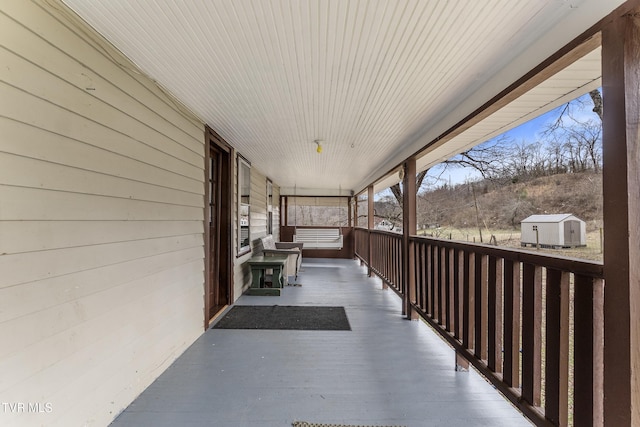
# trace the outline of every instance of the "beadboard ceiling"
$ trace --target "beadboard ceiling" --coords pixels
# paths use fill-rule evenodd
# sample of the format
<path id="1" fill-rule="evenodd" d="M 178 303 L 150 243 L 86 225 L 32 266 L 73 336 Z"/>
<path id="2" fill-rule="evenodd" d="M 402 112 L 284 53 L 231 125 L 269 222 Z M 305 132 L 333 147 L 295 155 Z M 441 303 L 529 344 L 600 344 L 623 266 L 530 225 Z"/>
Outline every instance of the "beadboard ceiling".
<path id="1" fill-rule="evenodd" d="M 394 182 L 390 172 L 403 161 L 533 68 L 621 4 L 620 0 L 168 0 L 63 0 L 69 7 L 224 138 L 256 167 L 289 194 L 327 194 L 361 190 L 375 181 L 378 189 Z M 601 55 L 598 49 L 454 139 L 422 156 L 417 165 L 422 170 L 468 147 L 476 145 L 599 85 Z M 324 140 L 322 154 L 316 153 L 315 139 Z"/>

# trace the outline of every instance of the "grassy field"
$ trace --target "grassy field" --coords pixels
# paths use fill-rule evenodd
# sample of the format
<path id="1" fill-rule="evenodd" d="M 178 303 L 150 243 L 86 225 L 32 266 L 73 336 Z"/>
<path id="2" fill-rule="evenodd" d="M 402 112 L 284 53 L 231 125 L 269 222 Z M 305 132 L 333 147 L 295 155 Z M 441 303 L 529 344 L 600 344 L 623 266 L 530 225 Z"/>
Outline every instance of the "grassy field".
<path id="1" fill-rule="evenodd" d="M 492 230 L 482 229 L 482 239 L 481 239 L 479 230 L 468 228 L 462 229 L 450 227 L 441 227 L 437 229 L 420 230 L 418 234 L 447 239 L 479 243 L 489 243 L 504 247 L 515 248 L 532 251 L 587 260 L 602 261 L 603 257 L 600 240 L 600 230 L 587 231 L 587 247 L 564 249 L 538 249 L 530 247 L 525 248 L 521 247 L 519 230 Z"/>

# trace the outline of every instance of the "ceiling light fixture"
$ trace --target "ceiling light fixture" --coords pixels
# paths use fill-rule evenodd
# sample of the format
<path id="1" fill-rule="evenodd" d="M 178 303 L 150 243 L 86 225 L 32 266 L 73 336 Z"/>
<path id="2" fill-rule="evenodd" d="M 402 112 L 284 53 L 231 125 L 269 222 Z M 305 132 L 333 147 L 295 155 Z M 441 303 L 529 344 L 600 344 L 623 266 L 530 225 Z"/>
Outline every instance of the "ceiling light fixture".
<path id="1" fill-rule="evenodd" d="M 323 140 L 317 139 L 313 142 L 317 145 L 316 152 L 319 154 L 321 154 L 323 150 L 322 144 L 323 142 Z"/>

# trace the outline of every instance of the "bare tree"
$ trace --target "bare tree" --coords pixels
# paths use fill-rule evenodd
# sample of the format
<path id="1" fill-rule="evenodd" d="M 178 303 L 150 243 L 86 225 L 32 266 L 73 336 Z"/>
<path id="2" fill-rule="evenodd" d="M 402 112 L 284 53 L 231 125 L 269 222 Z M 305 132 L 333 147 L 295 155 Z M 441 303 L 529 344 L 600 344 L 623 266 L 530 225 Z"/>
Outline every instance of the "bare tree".
<path id="1" fill-rule="evenodd" d="M 488 179 L 493 180 L 498 179 L 503 175 L 505 154 L 509 152 L 510 148 L 514 141 L 506 136 L 502 136 L 495 140 L 491 140 L 467 150 L 443 162 L 446 166 L 461 167 L 469 167 L 479 172 L 483 179 Z"/>
<path id="2" fill-rule="evenodd" d="M 597 89 L 596 89 L 589 92 L 589 96 L 590 96 L 594 105 L 592 111 L 597 114 L 600 119 L 601 123 L 603 120 L 603 103 L 602 96 L 599 90 Z"/>
<path id="3" fill-rule="evenodd" d="M 399 182 L 390 187 L 391 191 L 399 205 L 402 206 L 403 204 L 403 190 Z M 416 178 L 416 192 L 419 192 L 424 180 L 428 173 L 429 169 L 417 173 Z"/>

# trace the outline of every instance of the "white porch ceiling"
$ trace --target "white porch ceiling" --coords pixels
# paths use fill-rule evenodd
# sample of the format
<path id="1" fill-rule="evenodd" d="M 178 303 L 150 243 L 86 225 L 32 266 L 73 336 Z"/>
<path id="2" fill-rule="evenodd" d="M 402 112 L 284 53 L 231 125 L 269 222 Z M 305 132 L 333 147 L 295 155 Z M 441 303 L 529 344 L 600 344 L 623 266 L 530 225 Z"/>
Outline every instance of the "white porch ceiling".
<path id="1" fill-rule="evenodd" d="M 401 162 L 494 96 L 617 7 L 623 0 L 199 0 L 63 0 L 71 8 L 141 68 L 203 120 L 287 193 L 334 194 L 338 189 L 358 191 L 380 179 Z M 419 168 L 424 168 L 515 126 L 599 85 L 600 58 L 598 49 L 555 77 L 418 161 Z M 317 154 L 313 140 L 324 139 L 323 154 Z"/>

